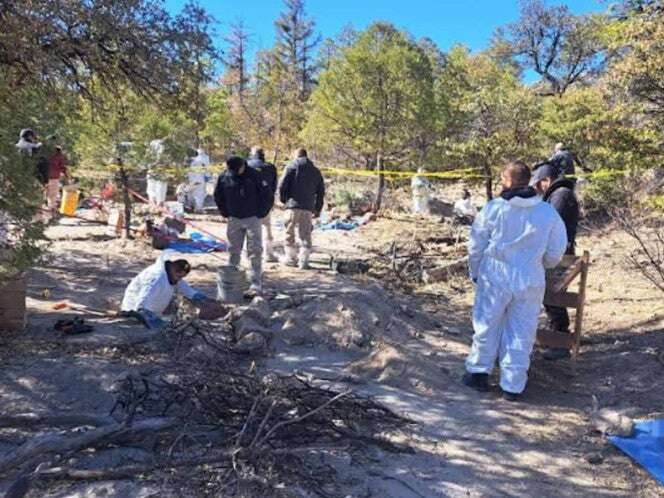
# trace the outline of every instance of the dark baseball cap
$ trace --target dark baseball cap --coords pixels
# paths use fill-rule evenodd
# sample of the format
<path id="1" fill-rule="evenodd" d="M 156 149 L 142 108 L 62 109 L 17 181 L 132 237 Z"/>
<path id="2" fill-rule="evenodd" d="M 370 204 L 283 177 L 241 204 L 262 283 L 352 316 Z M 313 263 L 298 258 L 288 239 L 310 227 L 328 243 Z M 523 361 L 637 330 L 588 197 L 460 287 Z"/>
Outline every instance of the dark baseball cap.
<path id="1" fill-rule="evenodd" d="M 539 182 L 548 178 L 557 179 L 560 175 L 559 168 L 554 165 L 550 163 L 543 163 L 537 167 L 533 173 L 530 182 L 530 186 L 533 186 Z"/>

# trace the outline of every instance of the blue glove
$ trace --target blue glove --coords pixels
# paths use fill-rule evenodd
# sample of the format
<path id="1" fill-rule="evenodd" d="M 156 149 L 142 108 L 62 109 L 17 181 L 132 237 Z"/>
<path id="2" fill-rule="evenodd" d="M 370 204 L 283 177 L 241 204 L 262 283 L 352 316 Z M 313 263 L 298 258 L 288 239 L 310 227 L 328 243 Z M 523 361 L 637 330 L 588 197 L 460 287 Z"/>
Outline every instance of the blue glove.
<path id="1" fill-rule="evenodd" d="M 148 329 L 158 329 L 162 328 L 166 326 L 166 322 L 161 318 L 157 315 L 149 310 L 141 309 L 139 312 L 143 318 L 144 322 Z"/>
<path id="2" fill-rule="evenodd" d="M 208 298 L 204 293 L 200 292 L 195 292 L 191 299 L 191 301 L 195 303 L 200 305 L 205 303 L 208 299 Z"/>

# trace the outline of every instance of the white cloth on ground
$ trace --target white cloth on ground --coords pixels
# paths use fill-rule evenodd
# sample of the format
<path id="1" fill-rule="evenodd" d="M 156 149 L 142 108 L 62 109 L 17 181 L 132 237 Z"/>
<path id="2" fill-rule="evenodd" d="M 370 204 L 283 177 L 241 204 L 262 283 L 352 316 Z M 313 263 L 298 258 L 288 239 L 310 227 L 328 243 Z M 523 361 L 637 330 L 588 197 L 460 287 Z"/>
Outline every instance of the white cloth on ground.
<path id="1" fill-rule="evenodd" d="M 535 341 L 538 320 L 545 289 L 545 268 L 556 267 L 566 251 L 567 241 L 565 226 L 555 209 L 539 197 L 514 197 L 508 201 L 502 198 L 495 199 L 485 206 L 474 222 L 469 243 L 469 264 L 470 276 L 477 284 L 473 317 L 474 336 L 471 351 L 466 360 L 466 370 L 471 373 L 490 373 L 498 357 L 501 369 L 500 387 L 505 391 L 512 393 L 521 393 L 525 388 L 532 349 Z"/>
<path id="2" fill-rule="evenodd" d="M 164 251 L 154 264 L 150 266 L 134 277 L 126 289 L 121 306 L 121 311 L 136 311 L 140 309 L 145 309 L 157 314 L 161 315 L 168 306 L 177 290 L 187 298 L 191 299 L 197 291 L 182 280 L 175 285 L 170 285 L 165 265 L 166 261 L 173 259 L 174 252 L 170 251 Z"/>

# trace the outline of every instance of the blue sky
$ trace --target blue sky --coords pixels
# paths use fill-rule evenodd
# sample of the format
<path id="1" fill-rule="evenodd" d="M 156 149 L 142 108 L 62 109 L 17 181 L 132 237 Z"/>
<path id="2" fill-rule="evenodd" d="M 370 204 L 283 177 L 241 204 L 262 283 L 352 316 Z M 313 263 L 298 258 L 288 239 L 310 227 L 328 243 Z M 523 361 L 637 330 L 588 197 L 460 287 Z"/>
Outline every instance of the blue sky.
<path id="1" fill-rule="evenodd" d="M 306 5 L 309 15 L 315 19 L 319 31 L 324 38 L 336 35 L 343 27 L 350 23 L 357 29 L 362 29 L 372 22 L 377 20 L 390 21 L 400 28 L 406 29 L 417 38 L 426 36 L 432 38 L 444 51 L 456 43 L 462 43 L 474 50 L 486 49 L 495 28 L 518 18 L 518 2 L 513 0 L 313 0 L 307 0 Z M 283 8 L 282 0 L 198 0 L 219 22 L 218 31 L 221 36 L 233 21 L 242 20 L 252 34 L 252 52 L 272 45 L 274 33 L 274 20 Z M 608 2 L 600 0 L 568 0 L 566 3 L 574 13 L 598 12 L 606 10 Z M 168 9 L 176 13 L 184 4 L 186 0 L 164 0 Z"/>

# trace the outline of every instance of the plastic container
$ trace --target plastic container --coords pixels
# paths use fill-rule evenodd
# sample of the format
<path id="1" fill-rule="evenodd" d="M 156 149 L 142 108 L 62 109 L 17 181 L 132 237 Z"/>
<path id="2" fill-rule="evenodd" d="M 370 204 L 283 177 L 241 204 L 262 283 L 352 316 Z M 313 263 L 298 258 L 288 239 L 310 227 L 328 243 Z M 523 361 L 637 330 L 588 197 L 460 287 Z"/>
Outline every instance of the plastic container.
<path id="1" fill-rule="evenodd" d="M 66 216 L 74 216 L 77 208 L 78 204 L 80 193 L 77 186 L 73 185 L 63 186 L 63 193 L 60 208 L 60 213 Z"/>
<path id="2" fill-rule="evenodd" d="M 237 304 L 243 301 L 244 295 L 248 288 L 248 283 L 245 271 L 234 266 L 220 266 L 217 277 L 217 281 L 218 299 L 223 302 Z"/>

